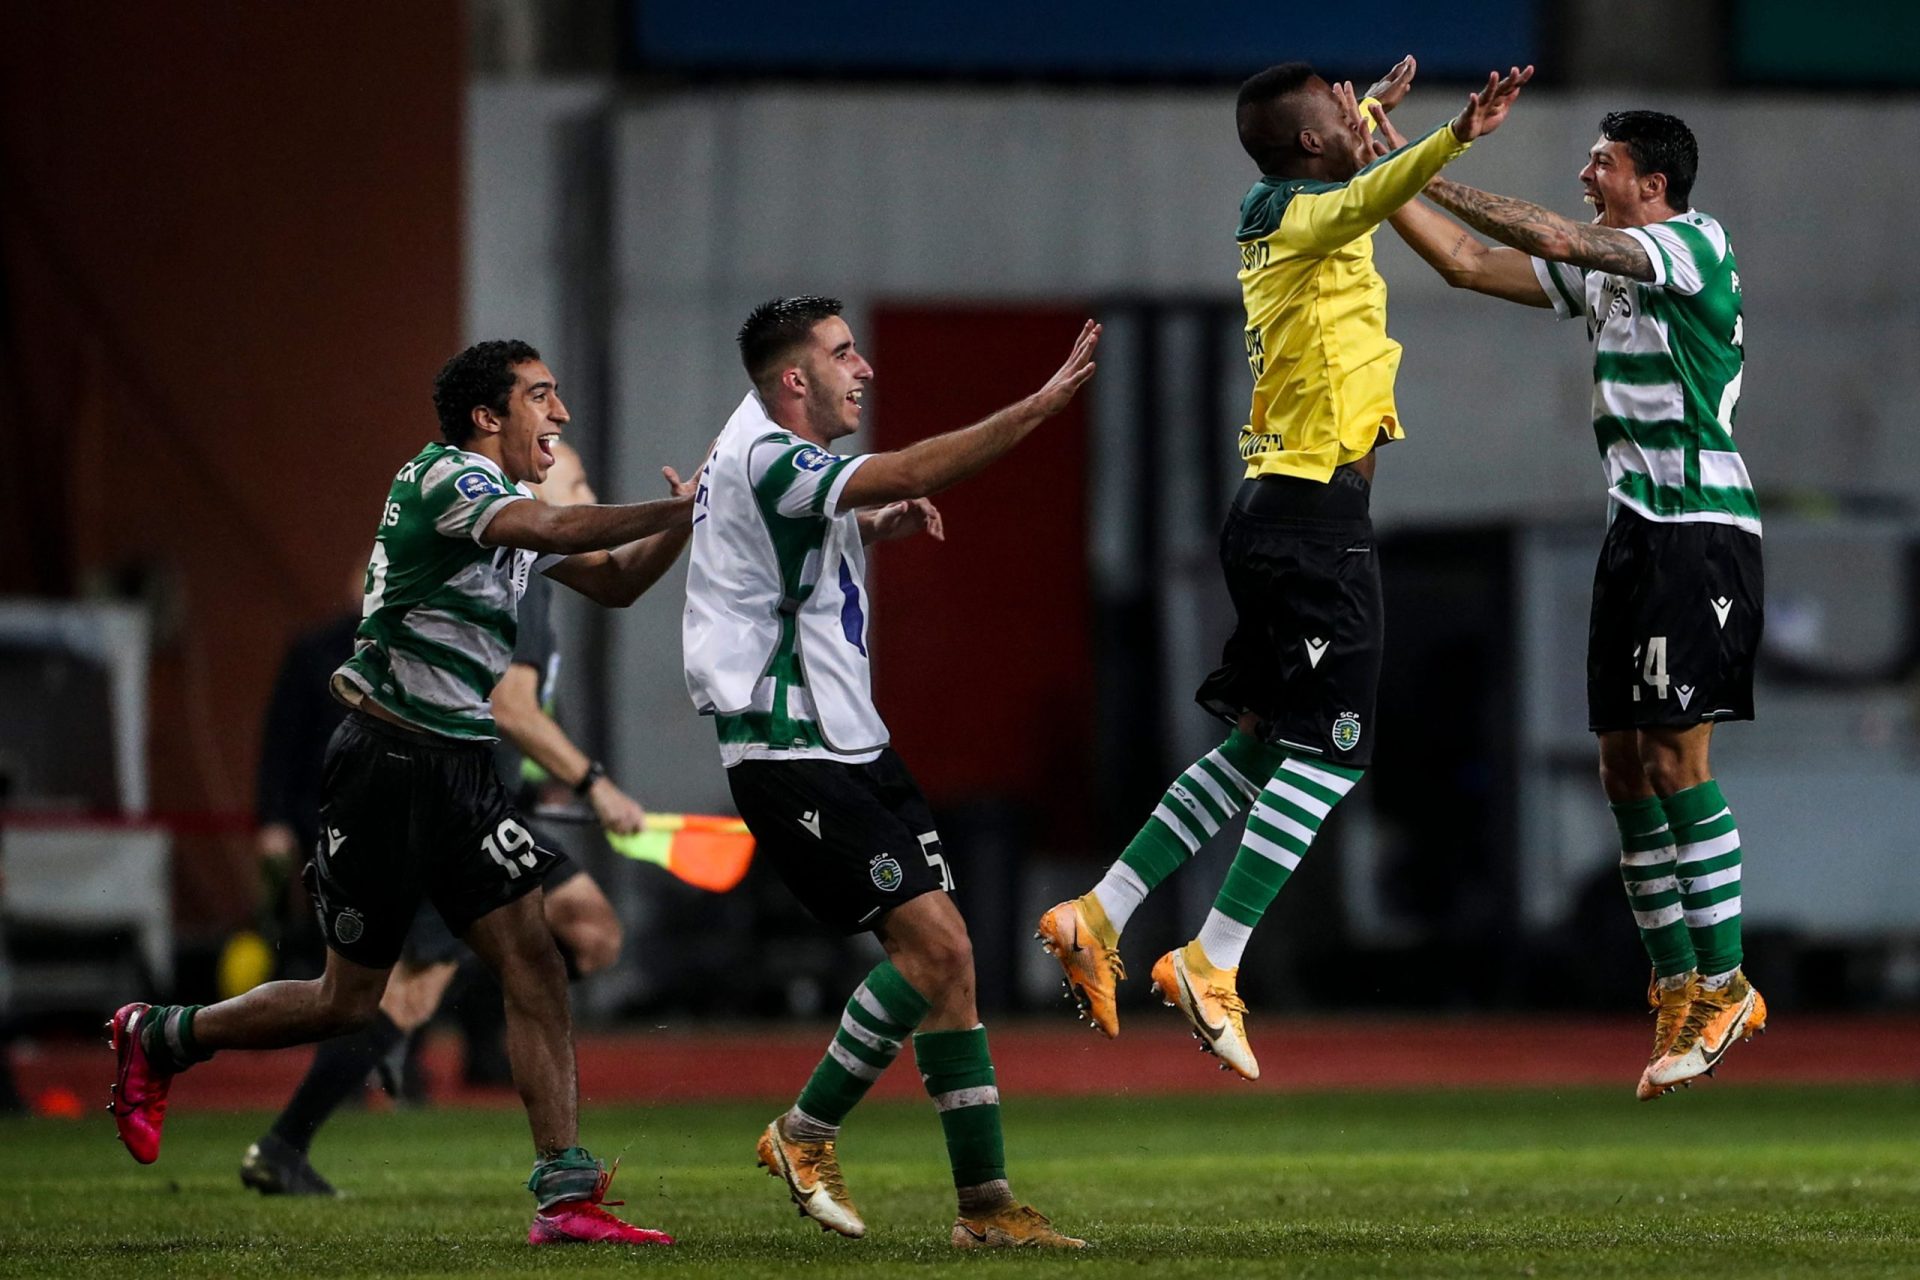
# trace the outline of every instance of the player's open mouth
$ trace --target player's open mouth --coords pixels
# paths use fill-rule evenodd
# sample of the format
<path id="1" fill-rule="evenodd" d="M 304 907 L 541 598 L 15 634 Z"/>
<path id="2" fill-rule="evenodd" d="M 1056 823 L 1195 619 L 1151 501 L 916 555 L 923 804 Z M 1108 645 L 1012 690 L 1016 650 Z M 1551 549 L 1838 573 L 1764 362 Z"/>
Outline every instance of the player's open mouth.
<path id="1" fill-rule="evenodd" d="M 857 413 L 863 406 L 864 389 L 856 389 L 846 397 L 847 401 L 852 404 Z"/>
<path id="2" fill-rule="evenodd" d="M 554 446 L 561 436 L 557 432 L 539 434 L 536 439 L 545 467 L 551 467 L 556 460 L 554 450 Z"/>

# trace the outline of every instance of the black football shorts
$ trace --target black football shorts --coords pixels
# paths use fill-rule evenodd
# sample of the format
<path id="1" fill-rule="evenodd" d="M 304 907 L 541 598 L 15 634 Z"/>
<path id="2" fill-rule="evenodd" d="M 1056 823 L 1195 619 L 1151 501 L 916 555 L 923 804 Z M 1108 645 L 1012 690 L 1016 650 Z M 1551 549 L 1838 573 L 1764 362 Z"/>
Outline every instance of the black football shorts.
<path id="1" fill-rule="evenodd" d="M 768 859 L 801 903 L 822 923 L 849 935 L 874 929 L 886 913 L 923 893 L 953 890 L 953 877 L 926 801 L 899 756 L 889 747 L 871 762 L 856 765 L 821 759 L 745 760 L 727 769 L 729 786 L 739 814 L 755 837 L 757 854 Z"/>
<path id="2" fill-rule="evenodd" d="M 1587 685 L 1590 727 L 1595 733 L 1647 727 L 1684 727 L 1710 721 L 1752 719 L 1754 666 L 1764 625 L 1764 583 L 1760 536 L 1724 523 L 1652 521 L 1618 508 L 1605 537 L 1595 573 L 1587 659 Z"/>
<path id="3" fill-rule="evenodd" d="M 540 887 L 557 855 L 540 846 L 516 814 L 496 773 L 490 743 L 462 743 L 409 731 L 356 711 L 346 718 L 330 740 L 324 761 L 320 835 L 305 877 L 327 945 L 351 961 L 387 969 L 397 961 L 422 899 L 430 902 L 453 935 L 460 936 L 478 919 Z"/>
<path id="4" fill-rule="evenodd" d="M 1368 509 L 1368 482 L 1344 467 L 1326 484 L 1292 477 L 1264 476 L 1244 481 L 1221 530 L 1220 557 L 1237 619 L 1218 668 L 1206 678 L 1195 696 L 1201 706 L 1233 724 L 1248 710 L 1259 716 L 1268 743 L 1350 768 L 1370 765 L 1376 700 L 1384 646 L 1384 612 L 1379 564 Z"/>

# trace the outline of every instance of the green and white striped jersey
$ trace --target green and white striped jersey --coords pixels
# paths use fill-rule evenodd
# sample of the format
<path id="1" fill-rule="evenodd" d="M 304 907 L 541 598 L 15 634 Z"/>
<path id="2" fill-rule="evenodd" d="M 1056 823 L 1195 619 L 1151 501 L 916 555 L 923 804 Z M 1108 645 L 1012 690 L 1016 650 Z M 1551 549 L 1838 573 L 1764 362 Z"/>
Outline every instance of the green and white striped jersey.
<path id="1" fill-rule="evenodd" d="M 1656 275 L 1650 283 L 1535 258 L 1534 271 L 1560 318 L 1582 317 L 1595 347 L 1593 424 L 1613 501 L 1653 521 L 1725 523 L 1760 534 L 1760 515 L 1750 478 L 1732 437 L 1743 372 L 1743 327 L 1739 273 L 1726 233 L 1716 220 L 1700 212 L 1686 212 L 1659 223 L 1624 230 L 1646 247 Z"/>
<path id="2" fill-rule="evenodd" d="M 517 637 L 517 608 L 531 571 L 563 559 L 518 549 L 482 545 L 479 538 L 505 505 L 532 497 L 487 458 L 438 441 L 429 445 L 397 473 L 384 507 L 366 577 L 362 615 L 353 656 L 334 673 L 335 695 L 354 706 L 367 699 L 421 730 L 456 739 L 486 741 L 496 739 L 489 695 L 509 665 Z"/>
<path id="3" fill-rule="evenodd" d="M 854 762 L 875 758 L 878 750 L 845 753 L 832 749 L 819 725 L 819 716 L 800 651 L 797 605 L 813 596 L 825 565 L 829 527 L 836 520 L 854 522 L 856 514 L 839 508 L 838 495 L 867 455 L 843 456 L 828 452 L 782 431 L 755 441 L 747 451 L 747 472 L 756 507 L 768 530 L 787 606 L 780 611 L 780 642 L 753 692 L 751 705 L 739 714 L 715 714 L 724 766 L 746 759 L 820 758 Z M 842 613 L 848 641 L 865 653 L 865 620 L 860 604 L 864 591 L 864 563 L 840 553 L 831 569 L 843 594 Z M 851 542 L 859 546 L 857 527 Z"/>
<path id="4" fill-rule="evenodd" d="M 889 741 L 886 727 L 873 704 L 868 646 L 870 605 L 865 588 L 865 557 L 857 511 L 843 504 L 847 485 L 869 456 L 841 456 L 810 443 L 773 422 L 755 392 L 747 395 L 720 431 L 695 498 L 682 655 L 694 709 L 715 719 L 723 763 L 729 768 L 745 760 L 828 759 L 852 764 L 874 759 Z"/>

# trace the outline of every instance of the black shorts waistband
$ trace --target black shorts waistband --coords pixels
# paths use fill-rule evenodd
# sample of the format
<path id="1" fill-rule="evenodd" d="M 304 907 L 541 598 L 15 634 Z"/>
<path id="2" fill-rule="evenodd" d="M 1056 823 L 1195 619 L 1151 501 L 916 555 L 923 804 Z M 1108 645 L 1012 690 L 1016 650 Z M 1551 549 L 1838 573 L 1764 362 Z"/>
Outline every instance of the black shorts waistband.
<path id="1" fill-rule="evenodd" d="M 491 752 L 492 742 L 455 739 L 400 725 L 356 708 L 348 711 L 346 720 L 355 730 L 370 733 L 388 740 L 418 747 L 459 752 L 475 751 Z"/>
<path id="2" fill-rule="evenodd" d="M 1232 505 L 1242 513 L 1258 518 L 1333 520 L 1367 519 L 1370 514 L 1370 483 L 1352 467 L 1343 467 L 1335 470 L 1329 481 L 1324 483 L 1296 476 L 1270 474 L 1246 478 L 1237 491 Z"/>

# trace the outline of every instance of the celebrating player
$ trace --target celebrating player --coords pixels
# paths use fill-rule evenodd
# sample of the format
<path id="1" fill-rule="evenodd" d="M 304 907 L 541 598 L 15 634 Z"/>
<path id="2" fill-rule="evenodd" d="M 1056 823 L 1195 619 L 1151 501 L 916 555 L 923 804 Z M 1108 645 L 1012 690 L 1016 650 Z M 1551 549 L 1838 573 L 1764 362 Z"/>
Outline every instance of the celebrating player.
<path id="1" fill-rule="evenodd" d="M 754 309 L 738 333 L 742 357 L 753 386 L 716 441 L 697 499 L 683 640 L 689 690 L 699 711 L 714 716 L 731 794 L 763 853 L 815 918 L 847 933 L 873 931 L 888 953 L 850 998 L 833 1041 L 793 1107 L 766 1127 L 757 1145 L 760 1162 L 785 1182 L 796 1205 L 825 1228 L 856 1238 L 867 1230 L 845 1187 L 835 1150 L 840 1124 L 912 1035 L 917 1066 L 940 1114 L 960 1206 L 950 1237 L 955 1247 L 1083 1246 L 1013 1196 L 1007 1179 L 995 1072 L 975 1006 L 972 952 L 966 926 L 951 899 L 952 873 L 927 806 L 871 701 L 864 544 L 921 532 L 943 537 L 939 513 L 925 497 L 980 471 L 1066 405 L 1092 374 L 1099 326 L 1087 323 L 1064 364 L 1039 391 L 973 425 L 888 453 L 841 456 L 829 447 L 858 428 L 873 369 L 859 352 L 836 299 L 795 296 Z"/>
<path id="2" fill-rule="evenodd" d="M 433 907 L 422 902 L 374 1016 L 363 1030 L 322 1043 L 299 1086 L 268 1130 L 246 1151 L 240 1170 L 241 1182 L 265 1194 L 334 1195 L 335 1189 L 310 1165 L 309 1148 L 320 1126 L 365 1083 L 370 1070 L 400 1053 L 408 1038 L 434 1016 L 467 952 Z M 607 776 L 604 767 L 579 750 L 550 712 L 559 662 L 558 641 L 550 621 L 552 587 L 545 575 L 531 575 L 517 609 L 515 642 L 508 669 L 490 696 L 493 716 L 502 739 L 494 748 L 496 771 L 508 788 L 519 788 L 525 764 L 537 765 L 543 777 L 573 779 L 572 793 L 588 803 L 606 831 L 624 835 L 641 829 L 645 811 Z M 606 969 L 618 958 L 623 930 L 610 902 L 586 869 L 560 851 L 542 879 L 542 911 L 571 976 L 585 976 Z M 555 459 L 536 495 L 552 505 L 569 506 L 596 502 L 577 451 L 557 441 L 550 447 Z M 690 523 L 660 534 L 662 548 L 687 541 Z M 528 817 L 531 830 L 544 836 L 538 818 Z"/>
<path id="3" fill-rule="evenodd" d="M 1371 757 L 1373 712 L 1383 647 L 1381 589 L 1368 512 L 1376 446 L 1404 436 L 1393 395 L 1401 347 L 1386 336 L 1385 285 L 1372 262 L 1372 232 L 1448 163 L 1504 120 L 1532 68 L 1490 78 L 1459 113 L 1414 144 L 1378 161 L 1337 90 L 1303 63 L 1286 63 L 1254 75 L 1239 90 L 1236 120 L 1240 142 L 1262 173 L 1241 203 L 1237 240 L 1254 393 L 1238 448 L 1248 467 L 1221 534 L 1221 557 L 1237 620 L 1219 667 L 1201 685 L 1196 700 L 1235 727 L 1225 742 L 1181 773 L 1119 859 L 1091 891 L 1044 914 L 1037 934 L 1065 971 L 1069 991 L 1101 1032 L 1117 1036 L 1118 939 L 1139 903 L 1247 805 L 1251 806 L 1240 848 L 1198 937 L 1157 961 L 1151 977 L 1164 999 L 1186 1014 L 1203 1046 L 1246 1079 L 1257 1078 L 1259 1067 L 1246 1036 L 1236 973 L 1248 939 L 1331 811 L 1362 777 Z M 1371 92 L 1390 107 L 1403 96 L 1415 70 L 1409 57 Z"/>
<path id="4" fill-rule="evenodd" d="M 1587 658 L 1589 726 L 1598 736 L 1601 781 L 1622 838 L 1621 874 L 1653 973 L 1647 999 L 1657 1014 L 1655 1044 L 1636 1090 L 1647 1101 L 1712 1069 L 1734 1042 L 1765 1029 L 1767 1005 L 1742 972 L 1740 837 L 1708 761 L 1714 722 L 1753 718 L 1753 667 L 1763 624 L 1761 525 L 1752 484 L 1732 436 L 1744 363 L 1741 282 L 1727 233 L 1716 220 L 1690 206 L 1698 153 L 1695 136 L 1679 118 L 1647 110 L 1607 113 L 1579 176 L 1596 219 L 1580 223 L 1532 204 L 1437 179 L 1425 192 L 1437 204 L 1507 247 L 1490 249 L 1432 210 L 1410 203 L 1393 221 L 1404 240 L 1453 285 L 1583 319 L 1595 349 L 1592 419 L 1609 486 L 1611 519 L 1596 569 Z"/>
<path id="5" fill-rule="evenodd" d="M 680 552 L 693 488 L 663 468 L 675 497 L 636 505 L 559 507 L 535 501 L 523 486 L 546 478 L 567 413 L 547 364 L 524 342 L 477 343 L 450 360 L 435 380 L 434 400 L 443 436 L 399 470 L 381 513 L 354 655 L 333 675 L 334 693 L 354 708 L 330 743 L 324 768 L 321 837 L 306 876 L 329 947 L 325 973 L 313 982 L 273 982 L 211 1007 L 124 1005 L 108 1024 L 119 1063 L 112 1107 L 122 1141 L 141 1164 L 157 1160 L 171 1077 L 223 1049 L 266 1049 L 319 1041 L 361 1029 L 373 1019 L 422 897 L 494 973 L 504 990 L 509 1055 L 538 1156 L 528 1186 L 538 1201 L 529 1242 L 671 1243 L 671 1236 L 630 1226 L 600 1207 L 611 1173 L 577 1142 L 577 1085 L 565 966 L 544 917 L 541 884 L 557 855 L 537 845 L 514 810 L 492 764 L 495 727 L 488 696 L 506 672 L 516 637 L 516 609 L 535 568 L 605 605 L 624 607 L 654 582 Z"/>

